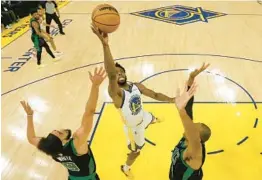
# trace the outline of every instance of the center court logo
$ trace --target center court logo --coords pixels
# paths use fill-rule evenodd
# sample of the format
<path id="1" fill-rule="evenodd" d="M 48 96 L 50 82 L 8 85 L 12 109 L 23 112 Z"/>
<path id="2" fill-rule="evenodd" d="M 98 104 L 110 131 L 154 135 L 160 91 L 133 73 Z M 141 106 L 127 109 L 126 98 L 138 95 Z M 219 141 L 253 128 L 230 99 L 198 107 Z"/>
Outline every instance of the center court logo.
<path id="1" fill-rule="evenodd" d="M 163 7 L 155 9 L 141 11 L 133 13 L 130 14 L 151 19 L 162 21 L 169 23 L 173 23 L 178 25 L 182 25 L 191 23 L 199 21 L 205 22 L 207 23 L 209 19 L 226 15 L 227 14 L 212 11 L 203 9 L 200 7 L 196 7 L 196 8 L 184 6 L 175 5 L 173 6 Z"/>

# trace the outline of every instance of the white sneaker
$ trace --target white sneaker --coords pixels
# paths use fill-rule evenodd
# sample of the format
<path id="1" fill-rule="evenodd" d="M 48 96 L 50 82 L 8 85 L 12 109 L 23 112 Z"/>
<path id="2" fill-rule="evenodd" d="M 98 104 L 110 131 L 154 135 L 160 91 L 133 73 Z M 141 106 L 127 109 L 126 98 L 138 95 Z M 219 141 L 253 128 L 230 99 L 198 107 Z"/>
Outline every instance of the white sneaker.
<path id="1" fill-rule="evenodd" d="M 38 69 L 44 68 L 46 65 L 44 64 L 40 64 L 42 65 L 38 65 Z"/>
<path id="2" fill-rule="evenodd" d="M 55 62 L 56 62 L 60 60 L 61 60 L 61 56 L 58 56 L 52 60 Z"/>

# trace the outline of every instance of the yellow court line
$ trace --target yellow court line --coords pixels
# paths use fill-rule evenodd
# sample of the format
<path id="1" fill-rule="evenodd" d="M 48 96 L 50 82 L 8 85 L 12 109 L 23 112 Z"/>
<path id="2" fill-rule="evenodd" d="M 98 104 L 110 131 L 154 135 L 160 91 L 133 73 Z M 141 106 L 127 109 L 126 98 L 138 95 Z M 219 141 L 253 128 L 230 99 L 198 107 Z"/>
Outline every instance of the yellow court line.
<path id="1" fill-rule="evenodd" d="M 20 37 L 24 34 L 30 29 L 29 24 L 30 18 L 32 17 L 28 16 L 19 21 L 18 23 L 14 24 L 14 26 L 10 29 L 6 30 L 3 32 L 2 33 L 1 44 L 1 48 L 3 48 L 5 47 Z M 69 0 L 63 0 L 65 1 L 61 1 L 57 2 L 59 10 L 65 6 L 69 3 Z"/>

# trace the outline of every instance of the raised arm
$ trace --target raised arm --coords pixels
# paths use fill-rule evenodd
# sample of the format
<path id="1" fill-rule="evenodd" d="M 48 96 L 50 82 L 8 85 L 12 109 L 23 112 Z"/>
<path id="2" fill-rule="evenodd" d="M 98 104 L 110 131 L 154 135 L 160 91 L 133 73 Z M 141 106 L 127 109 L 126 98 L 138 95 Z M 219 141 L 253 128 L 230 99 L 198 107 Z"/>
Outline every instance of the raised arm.
<path id="1" fill-rule="evenodd" d="M 96 108 L 98 99 L 99 89 L 100 84 L 102 83 L 106 76 L 105 77 L 105 72 L 102 67 L 97 73 L 97 69 L 96 67 L 94 74 L 93 76 L 89 71 L 90 80 L 92 81 L 92 85 L 90 95 L 85 107 L 85 111 L 83 115 L 81 125 L 79 129 L 75 132 L 74 137 L 74 144 L 77 150 L 81 149 L 82 145 L 85 145 L 87 142 L 87 140 L 93 125 L 93 118 Z"/>
<path id="2" fill-rule="evenodd" d="M 38 144 L 41 138 L 37 137 L 36 136 L 34 126 L 33 119 L 33 115 L 34 113 L 32 109 L 28 103 L 24 101 L 22 101 L 20 102 L 23 108 L 27 115 L 27 139 L 29 143 L 37 147 Z"/>
<path id="3" fill-rule="evenodd" d="M 165 95 L 161 93 L 158 93 L 150 89 L 149 89 L 142 84 L 140 83 L 135 83 L 135 84 L 139 89 L 142 94 L 151 98 L 159 101 L 170 102 L 175 102 L 175 98 L 172 98 Z"/>
<path id="4" fill-rule="evenodd" d="M 123 93 L 119 87 L 117 83 L 117 73 L 114 61 L 111 53 L 110 48 L 108 44 L 108 35 L 105 33 L 101 32 L 98 28 L 93 25 L 91 26 L 92 30 L 98 37 L 102 43 L 103 47 L 104 57 L 104 63 L 105 69 L 107 73 L 109 80 L 109 89 L 108 87 L 109 94 L 113 100 L 115 105 L 120 107 L 121 105 Z"/>
<path id="5" fill-rule="evenodd" d="M 195 79 L 195 76 L 196 78 L 198 74 L 199 74 L 208 68 L 210 64 L 207 64 L 203 63 L 203 66 L 202 64 L 201 68 L 196 69 L 192 72 L 190 73 L 189 78 L 187 84 L 188 82 L 188 89 L 186 90 L 189 90 Z M 193 121 L 193 108 L 194 96 L 192 96 L 188 102 L 185 108 L 187 114 Z"/>
<path id="6" fill-rule="evenodd" d="M 177 108 L 183 125 L 186 136 L 188 139 L 189 143 L 193 143 L 191 144 L 194 145 L 198 143 L 200 143 L 200 137 L 198 132 L 196 129 L 196 127 L 192 121 L 192 120 L 188 115 L 185 109 L 186 105 L 191 98 L 194 94 L 196 90 L 196 85 L 194 82 L 191 86 L 189 90 L 186 89 L 188 89 L 187 82 L 184 90 L 182 94 L 180 95 L 178 91 L 175 102 Z"/>

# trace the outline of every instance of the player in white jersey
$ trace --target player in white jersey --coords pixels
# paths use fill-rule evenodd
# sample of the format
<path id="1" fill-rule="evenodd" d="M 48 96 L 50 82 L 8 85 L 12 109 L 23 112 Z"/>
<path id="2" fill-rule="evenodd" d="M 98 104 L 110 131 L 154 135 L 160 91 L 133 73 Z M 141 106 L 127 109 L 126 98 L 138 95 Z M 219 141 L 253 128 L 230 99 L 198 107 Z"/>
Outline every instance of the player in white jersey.
<path id="1" fill-rule="evenodd" d="M 52 37 L 47 33 L 46 32 L 44 29 L 45 29 L 45 26 L 49 26 L 55 28 L 57 28 L 53 25 L 48 25 L 44 22 L 45 18 L 44 16 L 45 12 L 45 11 L 40 4 L 37 8 L 37 12 L 39 15 L 39 19 L 38 21 L 40 25 L 41 30 L 42 34 L 46 37 L 44 39 L 48 42 L 50 42 L 51 46 L 54 51 L 54 55 L 57 56 L 63 55 L 62 54 L 62 52 L 58 51 L 54 41 L 53 37 Z M 35 53 L 34 51 L 33 56 L 36 57 L 36 52 Z"/>
<path id="2" fill-rule="evenodd" d="M 124 124 L 124 128 L 128 138 L 128 146 L 131 151 L 128 155 L 125 165 L 121 166 L 121 169 L 124 174 L 129 177 L 133 175 L 130 170 L 130 167 L 134 162 L 140 154 L 140 150 L 141 150 L 145 143 L 145 137 L 144 133 L 147 126 L 156 121 L 153 115 L 143 110 L 143 107 L 141 99 L 141 94 L 152 98 L 159 101 L 171 102 L 175 102 L 175 98 L 171 98 L 161 93 L 157 93 L 147 88 L 143 85 L 139 83 L 127 83 L 127 79 L 124 67 L 117 63 L 115 64 L 112 56 L 110 50 L 108 43 L 108 38 L 107 34 L 103 33 L 92 24 L 92 29 L 94 33 L 98 36 L 101 41 L 103 45 L 104 57 L 104 63 L 106 71 L 108 75 L 109 81 L 109 86 L 108 90 L 110 97 L 111 97 L 116 108 L 118 108 L 122 115 Z M 134 146 L 132 149 L 132 142 L 134 142 Z"/>

